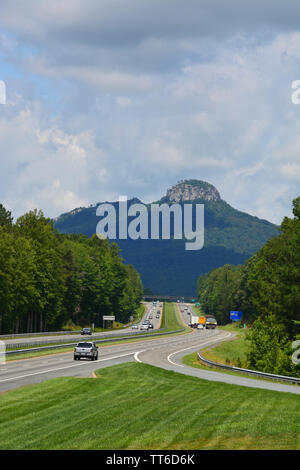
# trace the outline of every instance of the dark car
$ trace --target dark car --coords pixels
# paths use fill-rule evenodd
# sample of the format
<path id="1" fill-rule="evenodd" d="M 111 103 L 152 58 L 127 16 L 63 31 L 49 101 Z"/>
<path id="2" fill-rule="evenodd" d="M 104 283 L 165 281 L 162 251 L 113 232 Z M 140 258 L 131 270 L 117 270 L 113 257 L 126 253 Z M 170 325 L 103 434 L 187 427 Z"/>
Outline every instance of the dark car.
<path id="1" fill-rule="evenodd" d="M 84 334 L 91 335 L 92 335 L 92 329 L 90 328 L 83 328 L 81 331 L 81 335 L 86 335 Z"/>
<path id="2" fill-rule="evenodd" d="M 151 323 L 148 324 L 149 329 L 153 329 L 154 327 L 155 326 Z"/>

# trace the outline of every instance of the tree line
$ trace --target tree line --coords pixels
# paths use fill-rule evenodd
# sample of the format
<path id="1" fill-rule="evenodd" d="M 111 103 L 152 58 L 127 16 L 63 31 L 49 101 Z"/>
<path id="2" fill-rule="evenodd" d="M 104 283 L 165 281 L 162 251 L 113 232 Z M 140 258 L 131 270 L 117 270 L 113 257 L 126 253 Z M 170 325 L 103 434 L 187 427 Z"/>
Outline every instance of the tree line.
<path id="1" fill-rule="evenodd" d="M 142 298 L 143 286 L 139 275 L 132 265 L 124 265 L 118 246 L 105 239 L 101 240 L 95 235 L 90 238 L 82 235 L 72 235 L 62 234 L 54 229 L 52 221 L 44 216 L 41 211 L 31 211 L 20 217 L 13 223 L 12 215 L 0 203 L 0 334 L 59 330 L 68 322 L 78 325 L 91 325 L 102 326 L 102 315 L 115 315 L 117 321 L 126 323 L 135 312 Z"/>
<path id="2" fill-rule="evenodd" d="M 238 310 L 243 312 L 243 321 L 251 326 L 249 337 L 249 367 L 271 373 L 300 375 L 300 366 L 293 363 L 291 359 L 293 351 L 292 346 L 293 341 L 299 337 L 300 309 L 300 196 L 293 201 L 293 218 L 285 217 L 282 222 L 278 236 L 272 238 L 253 256 L 243 265 L 236 266 L 228 265 L 218 268 L 199 278 L 198 283 L 198 290 L 199 300 L 205 313 L 213 313 L 219 324 L 229 323 L 230 310 Z"/>

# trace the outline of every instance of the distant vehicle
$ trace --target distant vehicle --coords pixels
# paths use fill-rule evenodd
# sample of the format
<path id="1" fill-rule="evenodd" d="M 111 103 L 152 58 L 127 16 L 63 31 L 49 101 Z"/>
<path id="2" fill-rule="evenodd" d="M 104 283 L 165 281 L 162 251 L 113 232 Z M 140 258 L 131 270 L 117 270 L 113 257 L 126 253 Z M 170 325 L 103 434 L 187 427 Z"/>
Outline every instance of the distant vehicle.
<path id="1" fill-rule="evenodd" d="M 149 317 L 149 319 L 152 319 L 153 318 L 151 314 Z"/>
<path id="2" fill-rule="evenodd" d="M 92 329 L 90 328 L 83 328 L 81 331 L 81 335 L 86 335 L 84 334 L 91 335 L 92 335 Z"/>
<path id="3" fill-rule="evenodd" d="M 148 324 L 149 328 L 149 329 L 153 329 L 154 327 L 155 326 L 151 323 Z"/>
<path id="4" fill-rule="evenodd" d="M 202 324 L 198 324 L 197 329 L 203 330 L 204 329 L 204 325 Z"/>
<path id="5" fill-rule="evenodd" d="M 205 326 L 206 321 L 206 317 L 204 316 L 200 316 L 199 319 L 199 324 L 203 324 Z"/>
<path id="6" fill-rule="evenodd" d="M 143 324 L 148 324 L 151 322 L 149 321 L 151 320 L 147 319 L 145 320 L 144 320 Z"/>
<path id="7" fill-rule="evenodd" d="M 138 329 L 139 325 L 138 324 L 134 324 L 133 326 L 132 324 L 132 329 Z"/>
<path id="8" fill-rule="evenodd" d="M 149 324 L 147 323 L 145 323 L 140 326 L 140 330 L 148 330 L 149 328 Z"/>
<path id="9" fill-rule="evenodd" d="M 186 306 L 185 305 L 184 310 L 187 310 L 189 308 Z"/>
<path id="10" fill-rule="evenodd" d="M 93 361 L 94 360 L 98 360 L 98 348 L 94 342 L 81 342 L 77 344 L 77 345 L 74 349 L 74 360 L 79 360 L 83 357 L 88 358 Z"/>
<path id="11" fill-rule="evenodd" d="M 191 326 L 192 328 L 196 328 L 198 326 L 199 322 L 199 317 L 197 316 L 191 316 Z"/>
<path id="12" fill-rule="evenodd" d="M 160 318 L 160 314 L 157 314 L 156 317 L 158 320 Z"/>
<path id="13" fill-rule="evenodd" d="M 207 317 L 206 320 L 206 324 L 205 322 L 206 329 L 215 329 L 217 325 L 217 322 L 214 317 Z"/>

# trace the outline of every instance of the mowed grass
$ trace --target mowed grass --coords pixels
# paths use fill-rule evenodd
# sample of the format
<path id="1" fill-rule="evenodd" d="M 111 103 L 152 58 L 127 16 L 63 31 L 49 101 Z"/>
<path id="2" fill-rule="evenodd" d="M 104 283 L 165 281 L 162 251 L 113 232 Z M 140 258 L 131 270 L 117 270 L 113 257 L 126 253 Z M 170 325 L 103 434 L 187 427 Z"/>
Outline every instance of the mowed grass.
<path id="1" fill-rule="evenodd" d="M 202 355 L 206 358 L 219 363 L 241 367 L 246 368 L 248 367 L 247 354 L 249 351 L 249 343 L 246 339 L 246 329 L 239 328 L 235 325 L 229 325 L 220 328 L 226 331 L 230 331 L 236 333 L 236 336 L 232 339 L 224 342 L 216 346 L 202 350 Z"/>
<path id="2" fill-rule="evenodd" d="M 168 302 L 164 304 L 165 308 L 165 313 L 167 325 L 167 331 L 175 331 L 184 328 L 187 330 L 189 329 L 183 324 L 179 316 L 179 313 L 176 304 Z"/>
<path id="3" fill-rule="evenodd" d="M 23 387 L 0 395 L 0 449 L 106 449 L 110 450 L 133 449 L 292 449 L 300 449 L 300 401 L 298 395 L 262 390 L 206 381 L 140 363 L 126 363 L 97 371 L 97 378 L 57 378 L 35 385 Z"/>

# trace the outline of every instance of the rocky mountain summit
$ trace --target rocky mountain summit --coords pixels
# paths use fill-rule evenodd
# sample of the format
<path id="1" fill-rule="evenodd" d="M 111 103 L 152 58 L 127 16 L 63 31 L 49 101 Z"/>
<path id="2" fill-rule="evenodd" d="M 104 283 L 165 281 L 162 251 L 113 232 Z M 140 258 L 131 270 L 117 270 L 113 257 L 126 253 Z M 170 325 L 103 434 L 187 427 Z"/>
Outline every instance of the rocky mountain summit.
<path id="1" fill-rule="evenodd" d="M 200 199 L 206 201 L 220 201 L 221 199 L 220 195 L 218 191 L 213 185 L 203 181 L 199 180 L 184 180 L 179 182 L 171 188 L 167 190 L 166 199 L 171 202 L 178 202 L 199 200 Z"/>
<path id="2" fill-rule="evenodd" d="M 156 294 L 163 294 L 187 296 L 197 294 L 197 280 L 199 276 L 225 264 L 242 264 L 265 244 L 268 239 L 278 235 L 278 228 L 269 222 L 240 211 L 232 207 L 220 197 L 218 190 L 211 184 L 201 180 L 191 179 L 181 181 L 167 190 L 166 195 L 154 203 L 174 205 L 174 203 L 183 204 L 188 201 L 192 204 L 200 203 L 205 204 L 205 236 L 204 247 L 199 250 L 185 251 L 185 239 L 161 239 L 152 239 L 149 235 L 149 239 L 113 239 L 121 249 L 122 256 L 126 264 L 132 264 L 141 275 L 144 287 L 149 288 Z M 83 234 L 89 237 L 95 234 L 99 218 L 96 213 L 99 202 L 86 208 L 79 208 L 62 215 L 54 221 L 55 228 L 63 233 Z M 128 209 L 132 204 L 142 202 L 136 197 L 128 200 Z M 119 233 L 119 218 L 116 217 L 116 233 Z M 118 214 L 118 201 L 112 202 Z M 159 234 L 162 234 L 162 220 L 160 220 Z M 196 220 L 194 213 L 192 226 L 196 226 Z"/>

